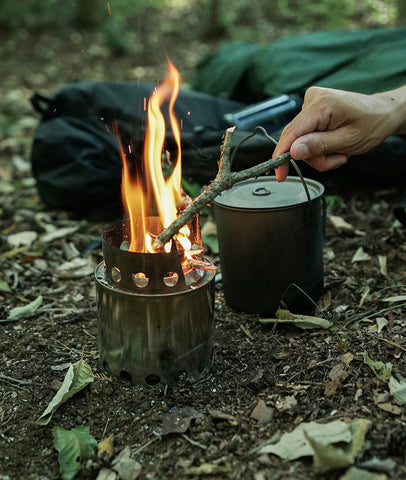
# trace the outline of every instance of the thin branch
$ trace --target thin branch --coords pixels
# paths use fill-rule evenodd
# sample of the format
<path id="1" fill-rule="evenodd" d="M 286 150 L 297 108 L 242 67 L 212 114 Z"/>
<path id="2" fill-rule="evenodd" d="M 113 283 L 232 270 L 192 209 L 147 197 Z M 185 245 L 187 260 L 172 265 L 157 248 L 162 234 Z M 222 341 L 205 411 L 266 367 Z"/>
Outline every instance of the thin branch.
<path id="1" fill-rule="evenodd" d="M 206 450 L 208 447 L 195 441 L 189 437 L 185 434 L 181 434 L 183 435 L 181 436 L 191 444 L 200 448 L 204 450 Z"/>
<path id="2" fill-rule="evenodd" d="M 400 349 L 404 351 L 406 351 L 406 348 L 401 345 L 398 344 L 393 341 L 386 339 L 383 337 L 377 337 L 379 341 L 380 340 L 383 341 L 392 346 Z"/>
<path id="3" fill-rule="evenodd" d="M 251 178 L 255 178 L 276 168 L 290 160 L 291 158 L 289 151 L 273 159 L 270 159 L 260 164 L 238 172 L 231 172 L 230 167 L 230 155 L 232 139 L 236 127 L 231 127 L 226 130 L 224 138 L 219 165 L 219 170 L 215 178 L 210 184 L 189 206 L 154 240 L 153 246 L 157 250 L 163 247 L 170 239 L 174 235 L 190 220 L 201 210 L 217 196 L 223 191 L 229 189 L 236 183 Z"/>
<path id="4" fill-rule="evenodd" d="M 133 452 L 132 453 L 133 456 L 137 455 L 139 453 L 148 447 L 153 443 L 156 441 L 161 439 L 158 435 L 157 437 L 153 437 L 152 439 L 148 441 L 143 445 Z M 131 448 L 133 448 L 132 446 Z"/>

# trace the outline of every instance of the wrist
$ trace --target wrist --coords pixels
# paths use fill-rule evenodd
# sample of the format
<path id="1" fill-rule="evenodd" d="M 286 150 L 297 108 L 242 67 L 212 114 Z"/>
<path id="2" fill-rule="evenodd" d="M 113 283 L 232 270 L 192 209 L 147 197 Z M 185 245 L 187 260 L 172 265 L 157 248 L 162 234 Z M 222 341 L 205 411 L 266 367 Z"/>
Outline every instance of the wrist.
<path id="1" fill-rule="evenodd" d="M 406 134 L 406 86 L 390 91 L 379 94 L 376 96 L 380 96 L 385 103 L 388 108 L 388 112 L 386 117 L 391 130 L 388 134 Z"/>

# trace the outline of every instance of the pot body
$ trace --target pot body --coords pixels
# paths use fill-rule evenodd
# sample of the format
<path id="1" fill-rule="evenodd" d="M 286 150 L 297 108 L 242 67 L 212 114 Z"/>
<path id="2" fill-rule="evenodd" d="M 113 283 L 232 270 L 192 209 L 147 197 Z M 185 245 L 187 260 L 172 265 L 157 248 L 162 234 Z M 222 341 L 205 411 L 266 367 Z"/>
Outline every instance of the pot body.
<path id="1" fill-rule="evenodd" d="M 318 183 L 314 197 L 298 204 L 272 208 L 240 208 L 222 204 L 219 196 L 214 203 L 224 295 L 228 304 L 239 311 L 269 315 L 273 315 L 282 300 L 291 311 L 307 312 L 315 307 L 306 295 L 317 301 L 323 291 L 323 212 L 321 195 L 325 189 Z"/>

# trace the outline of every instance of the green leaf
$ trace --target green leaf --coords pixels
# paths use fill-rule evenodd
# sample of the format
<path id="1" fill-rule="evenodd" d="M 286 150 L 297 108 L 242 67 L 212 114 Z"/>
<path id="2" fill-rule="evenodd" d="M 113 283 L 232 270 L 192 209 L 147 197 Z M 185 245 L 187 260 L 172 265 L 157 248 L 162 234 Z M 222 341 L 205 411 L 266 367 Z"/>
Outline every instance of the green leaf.
<path id="1" fill-rule="evenodd" d="M 334 468 L 349 465 L 353 463 L 357 454 L 361 451 L 364 445 L 366 431 L 370 428 L 371 422 L 365 419 L 358 419 L 349 424 L 345 422 L 338 420 L 323 424 L 315 422 L 304 422 L 297 426 L 292 432 L 283 434 L 278 443 L 264 446 L 257 452 L 260 454 L 267 453 L 271 453 L 287 460 L 293 460 L 305 456 L 313 456 L 315 466 L 320 466 L 330 468 Z"/>
<path id="2" fill-rule="evenodd" d="M 292 432 L 283 434 L 279 442 L 273 445 L 266 445 L 259 450 L 259 454 L 266 453 L 271 453 L 278 456 L 283 459 L 292 460 L 305 456 L 312 456 L 314 451 L 307 437 L 315 438 L 320 444 L 327 445 L 333 443 L 344 442 L 348 443 L 351 439 L 351 433 L 348 424 L 342 421 L 337 420 L 326 424 L 322 424 L 315 422 L 303 422 L 296 427 Z"/>
<path id="3" fill-rule="evenodd" d="M 191 183 L 186 180 L 183 177 L 181 181 L 182 182 L 182 186 L 183 190 L 193 198 L 197 197 L 201 192 L 201 186 L 197 183 Z"/>
<path id="4" fill-rule="evenodd" d="M 9 286 L 5 281 L 0 279 L 0 291 L 5 292 L 11 292 L 11 288 Z"/>
<path id="5" fill-rule="evenodd" d="M 370 472 L 370 471 L 358 468 L 353 466 L 353 467 L 349 468 L 345 474 L 338 479 L 341 480 L 387 480 L 387 475 L 383 473 Z"/>
<path id="6" fill-rule="evenodd" d="M 325 444 L 312 437 L 311 433 L 305 432 L 306 437 L 314 451 L 313 459 L 315 468 L 342 468 L 353 464 L 357 455 L 363 450 L 365 442 L 365 436 L 371 424 L 371 420 L 359 419 L 350 423 L 349 427 L 351 435 L 351 440 L 346 444 Z"/>
<path id="7" fill-rule="evenodd" d="M 82 359 L 81 360 L 71 365 L 66 373 L 65 378 L 60 388 L 51 401 L 43 413 L 35 423 L 39 425 L 47 425 L 50 421 L 54 412 L 60 405 L 84 388 L 94 380 L 94 376 L 89 365 Z"/>
<path id="8" fill-rule="evenodd" d="M 336 205 L 337 205 L 341 208 L 345 208 L 347 206 L 346 205 L 342 197 L 335 195 L 326 195 L 325 198 L 324 196 L 327 208 L 328 209 L 330 209 Z"/>
<path id="9" fill-rule="evenodd" d="M 58 453 L 58 461 L 60 468 L 60 472 L 64 480 L 72 480 L 81 468 L 81 462 L 90 459 L 97 449 L 97 442 L 93 436 L 89 432 L 89 428 L 82 426 L 78 426 L 71 430 L 66 430 L 59 426 L 55 426 L 52 431 L 54 438 L 54 446 Z"/>
<path id="10" fill-rule="evenodd" d="M 9 315 L 7 319 L 9 321 L 14 321 L 32 316 L 35 314 L 42 303 L 42 296 L 40 295 L 37 299 L 21 307 L 16 307 L 10 310 Z"/>
<path id="11" fill-rule="evenodd" d="M 373 361 L 369 356 L 367 352 L 364 352 L 364 364 L 368 365 L 377 377 L 384 382 L 388 382 L 391 377 L 392 368 L 392 364 L 390 362 L 384 363 L 381 361 Z"/>
<path id="12" fill-rule="evenodd" d="M 293 325 L 299 328 L 306 329 L 313 329 L 317 328 L 328 329 L 334 324 L 326 319 L 312 316 L 304 315 L 299 315 L 293 314 L 287 310 L 283 309 L 278 309 L 276 313 L 276 318 L 262 318 L 258 321 L 263 324 L 271 324 L 275 323 L 282 324 L 288 324 Z"/>
<path id="13" fill-rule="evenodd" d="M 394 398 L 395 403 L 400 406 L 406 405 L 406 383 L 404 379 L 400 377 L 401 379 L 399 383 L 398 379 L 397 381 L 392 375 L 389 380 L 389 389 L 391 394 Z"/>
<path id="14" fill-rule="evenodd" d="M 211 234 L 209 235 L 203 235 L 202 238 L 203 244 L 207 246 L 210 250 L 215 255 L 219 253 L 219 247 L 217 235 Z"/>

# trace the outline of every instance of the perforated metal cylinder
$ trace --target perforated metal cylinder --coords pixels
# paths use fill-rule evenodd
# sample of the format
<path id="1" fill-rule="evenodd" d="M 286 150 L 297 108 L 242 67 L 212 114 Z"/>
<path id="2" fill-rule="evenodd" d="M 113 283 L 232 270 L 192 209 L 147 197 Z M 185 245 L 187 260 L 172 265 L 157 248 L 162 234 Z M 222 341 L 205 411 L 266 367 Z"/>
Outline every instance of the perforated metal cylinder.
<path id="1" fill-rule="evenodd" d="M 104 368 L 113 375 L 136 384 L 147 384 L 152 386 L 158 383 L 172 384 L 180 374 L 186 373 L 192 381 L 196 381 L 206 374 L 212 365 L 214 317 L 214 272 L 200 272 L 198 279 L 190 285 L 186 284 L 176 250 L 168 254 L 140 254 L 120 250 L 116 241 L 109 236 L 124 238 L 118 230 L 125 227 L 125 223 L 117 225 L 112 231 L 107 229 L 103 239 L 104 261 L 98 265 L 95 272 L 98 314 L 100 359 Z M 143 273 L 148 282 L 134 282 L 135 275 L 139 272 Z M 176 281 L 172 283 L 169 273 L 174 273 Z"/>

